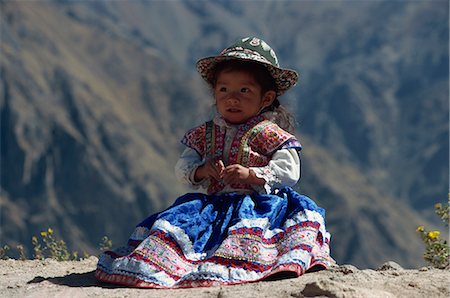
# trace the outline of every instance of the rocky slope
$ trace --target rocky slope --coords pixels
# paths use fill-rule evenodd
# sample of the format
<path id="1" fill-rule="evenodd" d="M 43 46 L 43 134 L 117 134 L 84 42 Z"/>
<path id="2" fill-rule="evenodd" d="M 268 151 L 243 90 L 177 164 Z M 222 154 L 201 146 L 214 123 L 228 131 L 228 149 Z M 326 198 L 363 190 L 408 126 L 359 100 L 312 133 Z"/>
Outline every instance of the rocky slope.
<path id="1" fill-rule="evenodd" d="M 179 140 L 185 130 L 209 116 L 211 104 L 208 91 L 194 69 L 195 59 L 213 54 L 242 35 L 262 35 L 277 51 L 283 65 L 300 70 L 300 85 L 281 99 L 294 110 L 299 124 L 298 133 L 304 145 L 303 178 L 297 188 L 326 208 L 334 256 L 339 263 L 351 263 L 363 267 L 374 267 L 391 258 L 406 267 L 420 266 L 423 247 L 414 229 L 421 224 L 427 224 L 432 204 L 446 199 L 448 183 L 448 30 L 448 2 L 323 2 L 153 1 L 55 1 L 35 2 L 1 1 L 0 107 L 1 141 L 0 245 L 23 243 L 30 247 L 30 238 L 50 226 L 75 249 L 96 253 L 95 247 L 102 236 L 107 235 L 117 244 L 123 243 L 135 224 L 147 215 L 166 207 L 179 195 L 187 190 L 174 180 L 173 167 L 180 148 Z"/>

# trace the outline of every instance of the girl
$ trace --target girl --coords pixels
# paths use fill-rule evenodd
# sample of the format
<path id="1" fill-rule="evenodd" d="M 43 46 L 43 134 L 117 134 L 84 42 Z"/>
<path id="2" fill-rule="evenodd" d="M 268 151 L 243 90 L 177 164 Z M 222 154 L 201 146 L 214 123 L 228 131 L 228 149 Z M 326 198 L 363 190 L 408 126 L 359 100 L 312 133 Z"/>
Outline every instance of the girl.
<path id="1" fill-rule="evenodd" d="M 244 38 L 221 52 L 218 56 L 203 58 L 197 62 L 197 70 L 212 88 L 218 115 L 212 120 L 188 131 L 181 142 L 187 146 L 176 165 L 176 174 L 181 180 L 197 189 L 205 189 L 206 193 L 190 193 L 178 198 L 174 204 L 165 211 L 152 215 L 138 225 L 128 241 L 128 246 L 104 253 L 99 260 L 95 276 L 101 281 L 129 286 L 155 288 L 174 288 L 234 284 L 261 280 L 277 273 L 299 276 L 308 271 L 328 268 L 333 261 L 329 254 L 329 242 L 330 236 L 325 227 L 323 210 L 307 197 L 296 193 L 292 188 L 300 177 L 300 145 L 295 136 L 288 132 L 292 127 L 290 117 L 281 106 L 277 97 L 296 84 L 299 75 L 294 71 L 280 68 L 274 51 L 262 40 L 255 38 Z"/>

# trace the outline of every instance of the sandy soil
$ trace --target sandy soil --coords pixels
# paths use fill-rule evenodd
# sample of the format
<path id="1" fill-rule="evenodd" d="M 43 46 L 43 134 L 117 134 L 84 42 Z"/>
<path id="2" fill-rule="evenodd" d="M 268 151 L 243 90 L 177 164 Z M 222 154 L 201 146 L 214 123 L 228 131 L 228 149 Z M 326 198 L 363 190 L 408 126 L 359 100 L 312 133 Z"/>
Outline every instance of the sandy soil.
<path id="1" fill-rule="evenodd" d="M 237 297 L 241 298 L 254 297 L 313 297 L 317 296 L 330 297 L 450 297 L 450 271 L 427 268 L 422 268 L 413 270 L 401 268 L 398 264 L 391 262 L 385 263 L 376 270 L 367 269 L 361 270 L 351 265 L 338 266 L 329 270 L 305 274 L 299 278 L 295 278 L 267 281 L 240 285 L 205 288 L 169 290 L 137 289 L 120 287 L 97 283 L 94 274 L 97 258 L 91 257 L 85 260 L 76 262 L 60 262 L 50 259 L 39 261 L 0 260 L 0 297 L 133 297 L 172 297 L 176 298 L 199 297 Z"/>

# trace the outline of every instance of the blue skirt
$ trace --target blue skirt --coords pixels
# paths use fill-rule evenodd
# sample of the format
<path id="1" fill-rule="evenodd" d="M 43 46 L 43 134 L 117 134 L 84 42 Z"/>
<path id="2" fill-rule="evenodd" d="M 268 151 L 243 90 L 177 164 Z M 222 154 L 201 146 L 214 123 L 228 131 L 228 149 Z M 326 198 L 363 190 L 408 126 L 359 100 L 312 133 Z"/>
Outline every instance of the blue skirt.
<path id="1" fill-rule="evenodd" d="M 292 188 L 286 187 L 273 194 L 237 194 L 207 195 L 199 193 L 189 193 L 178 198 L 174 204 L 164 211 L 154 214 L 137 225 L 126 246 L 104 253 L 100 256 L 96 272 L 97 279 L 106 282 L 136 287 L 155 288 L 173 288 L 206 286 L 232 284 L 257 281 L 280 272 L 287 272 L 299 276 L 310 270 L 328 268 L 333 261 L 329 253 L 329 244 L 330 234 L 326 231 L 324 219 L 326 213 L 309 198 L 296 192 Z"/>

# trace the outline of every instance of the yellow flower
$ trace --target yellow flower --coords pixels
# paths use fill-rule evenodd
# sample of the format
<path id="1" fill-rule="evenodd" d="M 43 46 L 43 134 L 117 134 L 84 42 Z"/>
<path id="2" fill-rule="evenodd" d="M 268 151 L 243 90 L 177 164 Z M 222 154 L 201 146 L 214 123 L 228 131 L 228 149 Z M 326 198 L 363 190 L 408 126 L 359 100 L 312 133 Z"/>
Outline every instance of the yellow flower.
<path id="1" fill-rule="evenodd" d="M 424 226 L 419 226 L 416 230 L 416 232 L 423 232 L 424 230 Z"/>
<path id="2" fill-rule="evenodd" d="M 46 237 L 47 236 L 47 232 L 44 231 L 39 234 L 43 237 Z"/>
<path id="3" fill-rule="evenodd" d="M 53 234 L 53 229 L 49 228 L 48 227 L 48 232 L 50 235 Z"/>
<path id="4" fill-rule="evenodd" d="M 431 231 L 427 233 L 427 237 L 430 239 L 435 239 L 439 238 L 440 232 L 438 231 Z"/>
<path id="5" fill-rule="evenodd" d="M 440 203 L 438 203 L 434 205 L 435 209 L 439 209 L 438 210 L 442 208 L 442 204 Z"/>

